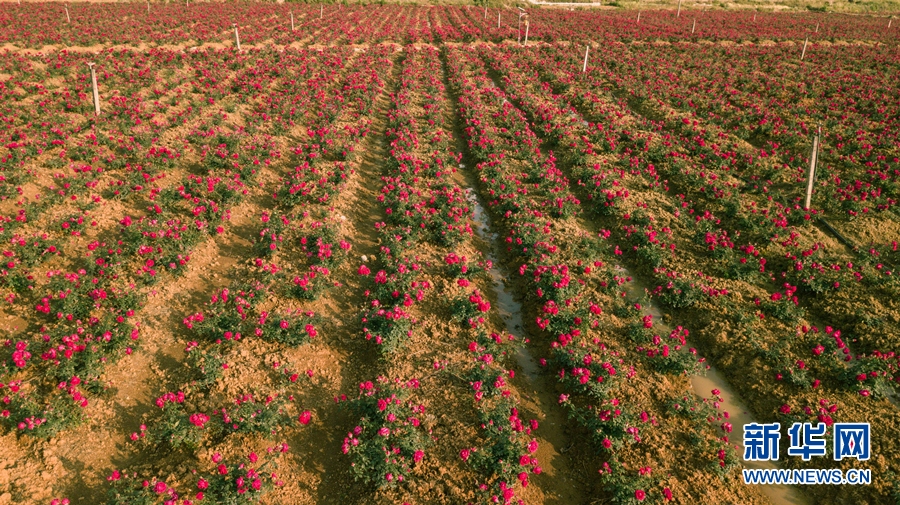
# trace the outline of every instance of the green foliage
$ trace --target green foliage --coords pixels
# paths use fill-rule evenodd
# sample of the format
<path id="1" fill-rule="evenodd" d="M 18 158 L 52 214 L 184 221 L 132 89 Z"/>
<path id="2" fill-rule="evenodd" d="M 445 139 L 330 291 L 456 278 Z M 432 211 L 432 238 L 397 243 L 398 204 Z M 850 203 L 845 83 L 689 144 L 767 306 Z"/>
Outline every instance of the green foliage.
<path id="1" fill-rule="evenodd" d="M 531 456 L 538 449 L 538 443 L 532 437 L 532 429 L 537 427 L 537 422 L 532 420 L 529 427 L 519 416 L 518 410 L 509 396 L 501 394 L 479 400 L 480 404 L 479 416 L 485 439 L 477 449 L 471 452 L 467 462 L 484 474 L 495 478 L 494 488 L 486 490 L 488 493 L 502 491 L 504 483 L 510 486 L 517 481 L 519 474 L 533 472 L 537 465 L 537 460 Z"/>
<path id="2" fill-rule="evenodd" d="M 227 288 L 212 296 L 212 300 L 205 305 L 205 311 L 188 317 L 184 322 L 201 336 L 211 341 L 217 342 L 240 338 L 243 323 L 248 314 L 250 305 L 243 297 L 233 295 Z"/>
<path id="3" fill-rule="evenodd" d="M 477 7 L 486 8 L 494 8 L 502 6 L 503 4 L 501 0 L 473 0 L 473 4 Z"/>
<path id="4" fill-rule="evenodd" d="M 754 348 L 757 354 L 768 362 L 776 372 L 780 374 L 782 379 L 792 384 L 803 387 L 809 387 L 812 383 L 808 370 L 798 364 L 789 352 L 790 343 L 790 339 L 784 339 L 773 345 L 766 345 L 762 344 L 757 340 L 751 340 L 751 344 Z"/>
<path id="5" fill-rule="evenodd" d="M 50 396 L 48 401 L 38 401 L 21 391 L 19 383 L 12 383 L 1 389 L 8 401 L 3 405 L 3 409 L 0 413 L 0 424 L 7 426 L 10 430 L 22 435 L 27 435 L 38 438 L 48 439 L 54 437 L 60 432 L 80 425 L 86 419 L 81 409 L 88 403 L 73 386 L 67 384 L 67 388 L 61 390 L 57 389 Z"/>
<path id="6" fill-rule="evenodd" d="M 248 503 L 258 503 L 262 497 L 277 487 L 283 484 L 276 476 L 275 468 L 277 464 L 274 458 L 279 453 L 287 450 L 286 444 L 281 446 L 280 450 L 274 450 L 263 454 L 261 463 L 255 452 L 248 455 L 249 464 L 245 462 L 223 463 L 220 456 L 214 456 L 213 460 L 217 465 L 216 470 L 199 478 L 196 488 L 202 490 L 204 502 L 220 505 L 240 505 Z"/>
<path id="7" fill-rule="evenodd" d="M 628 325 L 628 330 L 626 335 L 631 342 L 640 345 L 644 345 L 648 343 L 652 340 L 653 334 L 652 329 L 647 327 L 641 322 L 632 320 Z"/>
<path id="8" fill-rule="evenodd" d="M 700 290 L 687 281 L 682 279 L 676 279 L 674 280 L 669 280 L 670 285 L 662 291 L 660 299 L 663 303 L 673 309 L 686 308 L 692 306 L 700 297 Z"/>
<path id="9" fill-rule="evenodd" d="M 574 330 L 578 329 L 584 325 L 588 318 L 588 309 L 580 306 L 559 307 L 557 312 L 555 305 L 551 308 L 551 313 L 547 314 L 545 308 L 545 316 L 548 323 L 545 329 L 552 335 L 559 335 L 568 334 Z M 549 308 L 548 305 L 553 302 L 549 302 L 544 306 Z"/>
<path id="10" fill-rule="evenodd" d="M 655 485 L 650 473 L 646 473 L 642 470 L 638 471 L 629 470 L 614 457 L 604 464 L 599 473 L 599 479 L 605 489 L 611 496 L 612 503 L 619 505 L 635 505 L 658 502 L 662 497 L 662 493 L 655 489 Z M 639 500 L 638 491 L 644 493 Z"/>
<path id="11" fill-rule="evenodd" d="M 304 253 L 317 265 L 333 270 L 342 265 L 347 260 L 347 252 L 349 244 L 340 240 L 340 233 L 341 229 L 339 225 L 322 225 L 311 229 L 308 233 L 300 235 L 297 239 Z M 340 244 L 337 248 L 334 244 Z"/>
<path id="12" fill-rule="evenodd" d="M 82 336 L 85 341 L 92 337 L 92 342 L 79 351 L 73 351 L 70 357 L 54 360 L 51 369 L 56 381 L 66 381 L 73 377 L 81 377 L 85 379 L 85 387 L 92 389 L 98 389 L 99 378 L 106 366 L 115 363 L 123 355 L 127 348 L 136 348 L 139 344 L 136 328 L 127 323 L 118 323 L 112 315 L 107 315 L 104 319 L 94 322 Z M 51 340 L 60 342 L 68 331 L 64 325 L 55 329 Z M 63 335 L 56 333 L 61 331 Z"/>
<path id="13" fill-rule="evenodd" d="M 661 248 L 658 244 L 646 244 L 638 246 L 637 254 L 638 258 L 643 262 L 654 268 L 658 268 L 662 265 L 665 255 L 665 249 Z"/>
<path id="14" fill-rule="evenodd" d="M 246 395 L 237 399 L 233 407 L 222 407 L 219 412 L 225 433 L 264 433 L 273 435 L 282 428 L 293 424 L 293 419 L 287 410 L 288 403 L 286 399 L 281 396 L 269 396 L 262 400 L 255 399 L 253 395 Z"/>
<path id="15" fill-rule="evenodd" d="M 620 406 L 617 394 L 628 378 L 627 370 L 617 369 L 619 361 L 609 349 L 601 345 L 599 349 L 568 346 L 559 346 L 554 348 L 553 361 L 560 369 L 559 380 L 563 385 L 565 391 L 574 393 L 562 395 L 559 402 L 569 410 L 569 418 L 574 420 L 590 433 L 595 447 L 602 452 L 611 453 L 634 440 L 636 430 L 632 430 L 632 415 Z"/>
<path id="16" fill-rule="evenodd" d="M 116 471 L 110 478 L 114 485 L 108 492 L 108 498 L 105 505 L 157 505 L 163 501 L 172 498 L 175 490 L 170 488 L 162 481 L 156 479 L 148 480 L 137 477 L 136 473 L 131 476 L 123 475 Z"/>
<path id="17" fill-rule="evenodd" d="M 379 346 L 379 350 L 384 357 L 401 349 L 410 336 L 412 324 L 409 314 L 402 310 L 402 306 L 391 309 L 370 309 L 363 312 L 361 316 L 361 322 L 366 340 L 374 340 Z"/>
<path id="18" fill-rule="evenodd" d="M 17 244 L 20 246 L 15 249 L 16 257 L 26 268 L 31 268 L 55 255 L 58 255 L 61 247 L 60 242 L 44 234 L 30 239 L 25 239 L 13 240 L 13 244 Z"/>
<path id="19" fill-rule="evenodd" d="M 334 285 L 331 282 L 328 278 L 331 272 L 328 268 L 316 265 L 312 265 L 302 276 L 296 275 L 292 280 L 287 293 L 292 298 L 304 300 L 317 300 Z"/>
<path id="20" fill-rule="evenodd" d="M 264 338 L 292 346 L 298 346 L 306 344 L 317 335 L 317 331 L 315 327 L 314 321 L 318 319 L 312 312 L 302 314 L 297 313 L 281 314 L 272 314 L 270 315 L 263 313 L 261 320 L 265 321 L 265 328 L 262 333 Z"/>
<path id="21" fill-rule="evenodd" d="M 477 291 L 474 295 L 463 294 L 451 300 L 449 304 L 450 306 L 451 316 L 453 320 L 461 323 L 463 327 L 477 326 L 477 320 L 480 312 L 478 303 L 471 301 L 472 297 L 478 297 Z"/>
<path id="22" fill-rule="evenodd" d="M 256 256 L 263 258 L 271 258 L 279 248 L 284 238 L 282 234 L 283 230 L 283 226 L 276 222 L 273 226 L 265 228 L 259 232 L 258 236 L 254 237 L 253 251 Z"/>
<path id="23" fill-rule="evenodd" d="M 590 433 L 593 444 L 596 450 L 601 453 L 611 454 L 622 448 L 625 444 L 632 443 L 635 439 L 633 433 L 628 431 L 633 425 L 634 416 L 629 412 L 618 408 L 618 402 L 614 400 L 603 402 L 594 408 L 575 406 L 571 400 L 567 398 L 560 402 L 569 409 L 568 416 Z"/>
<path id="24" fill-rule="evenodd" d="M 275 457 L 288 449 L 285 444 L 263 453 L 262 460 L 253 452 L 248 455 L 249 462 L 225 463 L 219 454 L 213 455 L 213 463 L 217 464 L 213 471 L 197 474 L 195 483 L 190 484 L 191 495 L 204 502 L 226 505 L 236 505 L 257 502 L 276 486 L 283 485 L 273 470 L 277 467 Z M 179 500 L 176 490 L 157 478 L 144 479 L 135 473 L 130 475 L 116 471 L 108 478 L 112 483 L 105 505 L 159 505 L 163 503 L 174 503 Z"/>
<path id="25" fill-rule="evenodd" d="M 660 373 L 692 376 L 699 375 L 705 375 L 707 369 L 696 355 L 696 351 L 689 350 L 686 346 L 680 345 L 670 346 L 666 344 L 663 344 L 648 348 L 646 346 L 644 349 L 653 368 Z"/>
<path id="26" fill-rule="evenodd" d="M 896 505 L 900 505 L 900 478 L 894 471 L 889 471 L 886 476 L 888 481 L 893 483 L 891 491 L 891 495 Z"/>
<path id="27" fill-rule="evenodd" d="M 197 389 L 207 387 L 217 382 L 224 374 L 225 356 L 220 353 L 217 345 L 212 347 L 209 351 L 202 349 L 197 342 L 191 342 L 186 349 L 188 366 L 192 371 L 192 376 L 197 378 L 191 382 L 191 386 Z"/>
<path id="28" fill-rule="evenodd" d="M 208 417 L 202 414 L 194 414 L 190 416 L 184 411 L 184 393 L 169 394 L 157 399 L 157 405 L 162 407 L 162 417 L 151 424 L 147 434 L 150 441 L 155 444 L 164 444 L 172 449 L 176 449 L 183 445 L 190 451 L 196 450 L 199 446 Z"/>
<path id="29" fill-rule="evenodd" d="M 482 329 L 478 329 L 474 340 L 475 348 L 469 347 L 470 351 L 476 353 L 477 357 L 490 356 L 492 360 L 502 356 L 507 356 L 517 348 L 522 347 L 524 343 L 523 339 L 517 339 L 511 334 L 502 334 L 493 333 L 489 334 Z"/>
<path id="30" fill-rule="evenodd" d="M 717 474 L 724 480 L 733 470 L 740 467 L 740 461 L 733 445 L 728 443 L 728 437 L 732 427 L 720 406 L 722 400 L 718 390 L 713 390 L 714 397 L 697 401 L 691 392 L 686 392 L 669 400 L 668 414 L 677 415 L 690 419 L 695 426 L 689 433 L 692 445 L 700 455 L 708 458 L 708 470 Z"/>
<path id="31" fill-rule="evenodd" d="M 240 299 L 239 303 L 243 306 L 254 308 L 266 299 L 269 287 L 249 276 L 239 278 L 232 283 L 228 291 Z"/>
<path id="32" fill-rule="evenodd" d="M 546 300 L 563 301 L 577 298 L 583 289 L 583 285 L 577 281 L 574 275 L 575 269 L 571 269 L 566 265 L 535 265 L 532 269 L 534 277 L 534 282 L 538 296 Z"/>
<path id="33" fill-rule="evenodd" d="M 801 318 L 805 316 L 805 309 L 798 304 L 794 297 L 784 296 L 776 300 L 766 300 L 761 305 L 762 312 L 766 315 L 774 317 L 790 325 L 795 325 Z"/>
<path id="34" fill-rule="evenodd" d="M 4 277 L 0 277 L 0 285 L 4 285 L 16 293 L 22 294 L 34 287 L 34 280 L 28 278 L 29 276 L 18 273 L 14 273 Z"/>
<path id="35" fill-rule="evenodd" d="M 565 390 L 589 396 L 595 401 L 614 400 L 615 393 L 622 386 L 627 374 L 621 370 L 617 370 L 613 364 L 619 362 L 609 350 L 604 348 L 596 349 L 568 346 L 558 346 L 553 348 L 553 359 L 555 364 L 563 369 L 564 373 L 560 376 L 559 381 L 564 384 Z"/>
<path id="36" fill-rule="evenodd" d="M 876 398 L 887 398 L 894 394 L 894 379 L 896 372 L 896 359 L 892 360 L 887 356 L 879 353 L 871 356 L 857 356 L 846 364 L 839 375 L 839 381 L 847 390 L 855 392 L 867 390 L 870 395 Z"/>
<path id="37" fill-rule="evenodd" d="M 413 465 L 422 459 L 427 439 L 416 416 L 424 408 L 410 401 L 411 392 L 418 387 L 418 381 L 412 381 L 406 384 L 393 383 L 381 378 L 376 386 L 369 382 L 364 385 L 359 397 L 344 404 L 360 417 L 357 425 L 345 440 L 341 450 L 350 457 L 354 478 L 381 488 L 394 487 L 410 478 Z"/>

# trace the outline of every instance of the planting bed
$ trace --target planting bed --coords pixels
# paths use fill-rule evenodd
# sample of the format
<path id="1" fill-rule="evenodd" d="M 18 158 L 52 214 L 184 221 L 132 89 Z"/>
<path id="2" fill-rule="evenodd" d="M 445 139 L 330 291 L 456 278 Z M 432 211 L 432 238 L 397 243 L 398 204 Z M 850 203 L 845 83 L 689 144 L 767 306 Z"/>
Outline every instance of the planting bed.
<path id="1" fill-rule="evenodd" d="M 900 329 L 900 213 L 900 33 L 881 18 L 680 11 L 630 12 L 534 11 L 519 25 L 516 11 L 455 7 L 244 4 L 25 4 L 0 11 L 0 296 L 0 503 L 549 503 L 900 503 L 900 412 L 896 388 Z M 823 458 L 786 457 L 789 425 L 796 423 L 871 423 L 871 459 Z M 742 483 L 741 468 L 869 469 L 874 482 L 861 486 L 755 486 Z M 781 460 L 768 466 L 743 460 L 743 424 L 781 422 Z M 812 205 L 803 207 L 812 140 L 822 128 Z M 100 113 L 95 115 L 90 62 L 96 75 Z"/>

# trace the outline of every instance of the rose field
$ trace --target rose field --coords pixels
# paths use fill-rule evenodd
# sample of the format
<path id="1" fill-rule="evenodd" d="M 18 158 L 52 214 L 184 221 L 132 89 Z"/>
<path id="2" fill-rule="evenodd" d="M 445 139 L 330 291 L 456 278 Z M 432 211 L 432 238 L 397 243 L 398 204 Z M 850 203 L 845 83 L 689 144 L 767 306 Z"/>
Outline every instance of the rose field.
<path id="1" fill-rule="evenodd" d="M 823 13 L 531 9 L 449 6 L 240 3 L 5 3 L 0 14 L 0 504 L 561 504 L 900 504 L 900 19 Z M 871 470 L 871 484 L 750 486 L 741 479 L 743 468 Z M 780 423 L 780 459 L 745 461 L 745 424 Z M 842 423 L 870 423 L 870 458 L 840 458 L 833 440 Z M 788 455 L 793 422 L 824 428 L 824 452 L 810 458 Z"/>

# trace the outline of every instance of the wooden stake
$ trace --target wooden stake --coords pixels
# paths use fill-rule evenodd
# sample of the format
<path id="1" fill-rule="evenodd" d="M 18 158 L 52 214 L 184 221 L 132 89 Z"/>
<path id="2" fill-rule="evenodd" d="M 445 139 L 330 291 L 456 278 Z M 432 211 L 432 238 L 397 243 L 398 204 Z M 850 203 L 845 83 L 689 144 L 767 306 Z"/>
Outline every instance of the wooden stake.
<path id="1" fill-rule="evenodd" d="M 680 11 L 682 0 L 679 0 L 677 13 L 676 17 L 680 18 Z"/>
<path id="2" fill-rule="evenodd" d="M 819 28 L 819 23 L 817 23 L 815 30 L 814 34 L 815 33 L 817 33 Z"/>
<path id="3" fill-rule="evenodd" d="M 639 12 L 637 16 L 637 21 L 635 22 L 639 23 L 640 21 L 641 12 Z"/>
<path id="4" fill-rule="evenodd" d="M 808 37 L 807 37 L 804 43 L 800 59 L 801 61 L 804 59 L 805 53 L 807 46 L 808 41 Z"/>
<path id="5" fill-rule="evenodd" d="M 583 71 L 581 72 L 585 73 L 586 71 L 586 66 L 588 61 L 588 57 L 589 49 L 590 45 L 588 44 L 586 48 L 585 57 L 583 67 Z"/>
<path id="6" fill-rule="evenodd" d="M 502 11 L 498 10 L 498 23 L 497 28 L 500 28 L 501 22 L 501 12 Z"/>
<path id="7" fill-rule="evenodd" d="M 891 28 L 892 18 L 889 19 L 888 28 Z"/>
<path id="8" fill-rule="evenodd" d="M 95 116 L 99 116 L 100 112 L 100 106 L 98 90 L 96 75 L 94 67 L 94 63 L 86 63 L 89 67 L 91 75 L 92 88 L 93 98 L 94 104 Z"/>
<path id="9" fill-rule="evenodd" d="M 291 25 L 291 29 L 292 33 L 295 29 L 294 24 L 294 18 L 292 10 L 290 13 Z"/>
<path id="10" fill-rule="evenodd" d="M 816 135 L 813 141 L 812 152 L 810 158 L 810 166 L 808 176 L 804 209 L 810 210 L 811 198 L 813 190 L 818 151 L 819 143 L 821 132 L 821 127 L 819 127 Z"/>
<path id="11" fill-rule="evenodd" d="M 757 21 L 756 20 L 756 13 L 754 13 L 753 22 Z"/>
<path id="12" fill-rule="evenodd" d="M 529 22 L 530 21 L 526 20 L 526 30 L 524 44 L 522 45 L 527 46 L 527 44 L 529 33 Z"/>
<path id="13" fill-rule="evenodd" d="M 239 35 L 236 23 L 232 23 L 234 29 L 236 44 L 238 52 L 241 52 L 241 47 Z"/>
<path id="14" fill-rule="evenodd" d="M 320 21 L 323 17 L 323 6 L 324 5 L 320 4 Z"/>
<path id="15" fill-rule="evenodd" d="M 71 21 L 69 13 L 67 6 L 65 6 L 65 10 L 67 18 L 67 22 L 70 23 L 71 23 Z"/>
<path id="16" fill-rule="evenodd" d="M 521 17 L 522 15 L 520 11 L 518 18 L 518 23 L 517 30 L 518 38 L 517 42 L 521 45 L 521 35 L 522 37 L 521 30 Z"/>
<path id="17" fill-rule="evenodd" d="M 696 26 L 696 19 L 694 19 L 692 27 L 692 29 L 691 33 L 694 34 Z"/>

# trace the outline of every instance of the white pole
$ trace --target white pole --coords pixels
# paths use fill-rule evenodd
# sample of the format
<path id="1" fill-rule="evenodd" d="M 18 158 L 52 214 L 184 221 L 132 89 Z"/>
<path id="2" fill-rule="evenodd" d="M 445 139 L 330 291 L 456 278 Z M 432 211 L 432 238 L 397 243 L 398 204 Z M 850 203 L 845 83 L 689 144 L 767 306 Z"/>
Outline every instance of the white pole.
<path id="1" fill-rule="evenodd" d="M 71 23 L 71 21 L 69 13 L 67 6 L 65 6 L 65 10 L 67 18 L 67 22 L 70 23 Z"/>
<path id="2" fill-rule="evenodd" d="M 498 23 L 497 28 L 500 28 L 501 18 L 501 12 L 502 11 L 498 10 Z"/>
<path id="3" fill-rule="evenodd" d="M 753 22 L 757 21 L 756 20 L 756 13 L 754 13 Z"/>
<path id="4" fill-rule="evenodd" d="M 694 19 L 692 27 L 692 29 L 691 33 L 694 34 L 696 26 L 696 19 Z"/>
<path id="5" fill-rule="evenodd" d="M 819 28 L 819 23 L 817 23 L 815 30 L 814 34 L 815 33 L 817 33 Z"/>
<path id="6" fill-rule="evenodd" d="M 590 45 L 588 44 L 586 48 L 585 56 L 582 73 L 585 73 L 586 71 L 586 66 L 588 61 L 588 57 L 589 49 Z"/>
<path id="7" fill-rule="evenodd" d="M 800 59 L 801 61 L 804 59 L 805 53 L 807 46 L 808 41 L 808 37 L 807 37 L 804 43 Z"/>
<path id="8" fill-rule="evenodd" d="M 819 139 L 821 132 L 821 128 L 819 128 L 817 135 L 814 137 L 812 151 L 810 158 L 810 166 L 808 175 L 806 196 L 805 201 L 805 209 L 810 210 L 811 198 L 813 188 L 813 184 L 817 162 L 817 158 Z"/>
<path id="9" fill-rule="evenodd" d="M 241 47 L 239 35 L 238 30 L 236 26 L 236 23 L 232 23 L 234 29 L 236 44 L 238 52 L 241 52 Z"/>
<path id="10" fill-rule="evenodd" d="M 320 21 L 323 17 L 323 4 L 320 4 Z"/>
<path id="11" fill-rule="evenodd" d="M 640 21 L 641 12 L 639 12 L 637 16 L 637 23 L 641 22 Z"/>
<path id="12" fill-rule="evenodd" d="M 94 67 L 94 63 L 86 63 L 89 67 L 91 75 L 92 89 L 94 105 L 95 113 L 96 116 L 99 116 L 100 112 L 100 107 L 98 89 L 96 75 Z"/>
<path id="13" fill-rule="evenodd" d="M 295 28 L 294 27 L 294 18 L 292 10 L 290 13 L 291 23 L 291 31 L 293 32 Z"/>
<path id="14" fill-rule="evenodd" d="M 892 18 L 889 18 L 888 28 L 892 27 L 891 26 L 892 20 Z"/>
<path id="15" fill-rule="evenodd" d="M 523 45 L 527 47 L 527 43 L 529 34 L 529 22 L 530 21 L 526 20 L 526 27 L 525 40 Z"/>
<path id="16" fill-rule="evenodd" d="M 149 14 L 150 10 L 150 5 L 149 0 L 147 0 L 147 11 Z"/>
<path id="17" fill-rule="evenodd" d="M 682 0 L 679 0 L 677 13 L 676 17 L 680 18 L 680 11 Z"/>
<path id="18" fill-rule="evenodd" d="M 485 6 L 484 11 L 484 19 L 488 18 L 487 17 L 487 11 Z"/>
<path id="19" fill-rule="evenodd" d="M 518 25 L 517 29 L 518 37 L 518 43 L 521 44 L 521 18 L 522 14 L 520 11 L 518 18 Z"/>

